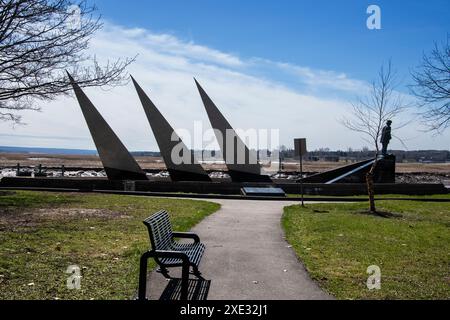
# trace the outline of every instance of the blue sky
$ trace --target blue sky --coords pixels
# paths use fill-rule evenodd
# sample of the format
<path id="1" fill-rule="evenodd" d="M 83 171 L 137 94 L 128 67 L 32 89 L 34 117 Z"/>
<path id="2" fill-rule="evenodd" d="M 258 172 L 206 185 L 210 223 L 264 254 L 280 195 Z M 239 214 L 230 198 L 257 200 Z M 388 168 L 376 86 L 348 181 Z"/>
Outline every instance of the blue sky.
<path id="1" fill-rule="evenodd" d="M 180 38 L 243 57 L 262 57 L 270 60 L 308 66 L 312 68 L 344 72 L 351 77 L 370 81 L 382 63 L 391 59 L 401 78 L 407 83 L 409 79 L 409 70 L 420 62 L 423 51 L 428 51 L 433 45 L 433 41 L 443 41 L 450 30 L 450 4 L 449 0 L 409 1 L 400 0 L 378 1 L 350 0 L 340 1 L 309 0 L 305 1 L 292 0 L 288 1 L 229 0 L 161 1 L 151 0 L 147 1 L 133 0 L 128 1 L 110 0 L 97 0 L 95 2 L 104 18 L 125 26 L 147 28 L 156 32 L 173 34 Z M 382 30 L 370 30 L 366 28 L 366 9 L 371 4 L 376 4 L 381 7 Z"/>
<path id="2" fill-rule="evenodd" d="M 279 129 L 279 143 L 291 148 L 295 137 L 307 137 L 309 150 L 326 147 L 337 150 L 372 148 L 360 135 L 345 128 L 339 120 L 352 114 L 351 103 L 356 97 L 366 94 L 381 65 L 391 59 L 402 85 L 397 88 L 407 102 L 412 100 L 407 87 L 410 82 L 410 70 L 419 64 L 423 53 L 431 50 L 435 42 L 444 41 L 450 31 L 450 0 L 418 1 L 272 1 L 241 0 L 143 1 L 95 0 L 105 26 L 92 37 L 88 53 L 95 55 L 101 64 L 116 58 L 139 56 L 127 71 L 133 75 L 174 128 L 196 133 L 200 123 L 203 133 L 211 128 L 193 80 L 195 76 L 235 129 Z M 22 115 L 27 125 L 11 127 L 10 123 L 0 122 L 0 145 L 10 146 L 96 149 L 76 101 L 73 97 L 63 97 L 50 102 L 41 102 L 42 112 L 24 111 Z M 129 85 L 106 91 L 100 88 L 85 89 L 88 96 L 129 150 L 159 150 L 133 86 Z M 424 128 L 416 118 L 417 110 L 413 109 L 394 120 L 394 133 L 403 140 L 405 144 L 394 138 L 389 146 L 394 149 L 450 149 L 450 129 L 438 136 L 423 132 Z M 369 30 L 366 26 L 367 8 L 371 3 L 381 7 L 381 30 Z M 191 142 L 183 137 L 189 147 L 206 148 L 194 136 Z M 397 130 L 395 125 L 406 119 L 412 121 L 409 125 Z"/>

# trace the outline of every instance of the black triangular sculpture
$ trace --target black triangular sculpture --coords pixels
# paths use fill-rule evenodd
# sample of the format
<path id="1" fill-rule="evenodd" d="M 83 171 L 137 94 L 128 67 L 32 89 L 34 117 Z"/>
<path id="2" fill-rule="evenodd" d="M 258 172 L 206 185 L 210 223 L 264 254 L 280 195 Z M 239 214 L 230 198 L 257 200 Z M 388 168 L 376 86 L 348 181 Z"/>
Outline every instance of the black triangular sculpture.
<path id="1" fill-rule="evenodd" d="M 69 73 L 68 74 L 69 78 L 76 95 L 77 99 L 97 149 L 100 158 L 104 167 L 107 176 L 109 180 L 148 180 L 146 174 L 141 168 L 108 124 Z"/>
<path id="2" fill-rule="evenodd" d="M 194 79 L 196 84 L 213 129 L 217 139 L 230 176 L 233 181 L 240 182 L 270 182 L 272 181 L 268 175 L 261 174 L 261 167 L 257 161 L 257 157 L 255 152 L 248 149 L 248 148 L 234 130 L 195 78 Z M 227 157 L 227 143 L 224 143 L 227 136 L 227 130 L 234 138 L 234 149 L 232 154 L 234 159 L 230 162 Z M 245 155 L 245 159 L 244 163 L 238 163 L 237 158 L 237 150 L 244 150 Z"/>
<path id="3" fill-rule="evenodd" d="M 172 181 L 211 181 L 207 173 L 199 163 L 195 159 L 193 151 L 188 149 L 187 147 L 179 137 L 174 130 L 133 77 L 131 77 L 139 97 L 152 130 L 155 137 L 166 166 Z M 175 150 L 179 150 L 181 155 L 186 155 L 187 163 L 183 161 L 178 161 L 175 164 L 172 158 L 172 153 Z"/>

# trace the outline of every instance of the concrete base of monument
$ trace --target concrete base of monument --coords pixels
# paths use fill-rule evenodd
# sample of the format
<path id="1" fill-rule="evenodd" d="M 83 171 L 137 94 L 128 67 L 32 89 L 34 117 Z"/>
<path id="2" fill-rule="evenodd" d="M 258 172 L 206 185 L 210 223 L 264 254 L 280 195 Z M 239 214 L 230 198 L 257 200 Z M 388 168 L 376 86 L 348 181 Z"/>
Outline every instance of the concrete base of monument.
<path id="1" fill-rule="evenodd" d="M 300 184 L 291 182 L 275 181 L 271 183 L 257 182 L 244 182 L 240 183 L 225 181 L 214 181 L 210 182 L 200 181 L 193 182 L 187 181 L 183 182 L 161 181 L 134 181 L 130 180 L 124 181 L 117 180 L 111 181 L 105 178 L 57 178 L 5 177 L 0 180 L 0 187 L 11 188 L 37 188 L 70 189 L 85 191 L 106 190 L 171 193 L 211 194 L 224 195 L 240 195 L 242 187 L 273 187 L 283 189 L 286 194 L 300 194 Z M 381 183 L 375 185 L 375 194 L 382 194 L 428 195 L 435 194 L 447 194 L 448 190 L 443 184 L 439 183 L 408 184 L 404 183 Z M 362 183 L 340 183 L 333 184 L 313 183 L 303 183 L 304 195 L 346 196 L 361 195 L 367 194 L 366 184 Z"/>

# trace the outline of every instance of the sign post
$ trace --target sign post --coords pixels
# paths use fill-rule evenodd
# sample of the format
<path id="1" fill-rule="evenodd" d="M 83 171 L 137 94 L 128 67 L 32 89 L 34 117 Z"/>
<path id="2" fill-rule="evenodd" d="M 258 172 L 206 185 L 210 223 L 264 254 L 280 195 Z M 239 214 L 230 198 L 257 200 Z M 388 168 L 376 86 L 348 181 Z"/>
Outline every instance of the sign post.
<path id="1" fill-rule="evenodd" d="M 304 206 L 304 202 L 303 181 L 303 173 L 302 162 L 303 156 L 307 153 L 306 144 L 306 139 L 304 138 L 296 138 L 298 139 L 294 139 L 294 145 L 295 151 L 294 149 L 295 156 L 299 156 L 300 170 L 300 184 L 301 204 L 303 208 Z"/>

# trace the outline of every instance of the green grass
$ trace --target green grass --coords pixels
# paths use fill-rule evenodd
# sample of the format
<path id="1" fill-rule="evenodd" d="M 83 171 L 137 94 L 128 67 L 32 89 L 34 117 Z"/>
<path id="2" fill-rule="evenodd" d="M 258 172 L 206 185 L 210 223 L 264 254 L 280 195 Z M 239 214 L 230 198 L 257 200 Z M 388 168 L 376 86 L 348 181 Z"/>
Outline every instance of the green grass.
<path id="1" fill-rule="evenodd" d="M 306 209 L 296 205 L 285 208 L 282 223 L 285 230 L 287 239 L 311 275 L 324 289 L 339 299 L 450 299 L 450 205 L 446 203 L 431 203 L 408 201 L 377 201 L 378 210 L 402 214 L 401 218 L 383 218 L 360 213 L 367 209 L 367 203 L 346 203 L 308 204 Z M 369 275 L 366 271 L 369 265 L 378 265 L 381 269 L 381 290 L 368 290 L 365 284 Z"/>
<path id="2" fill-rule="evenodd" d="M 450 199 L 450 193 L 446 194 L 442 194 L 424 195 L 414 195 L 392 194 L 376 194 L 375 197 L 377 199 L 396 198 L 400 198 L 423 199 Z M 307 198 L 327 198 L 331 197 L 350 198 L 368 198 L 368 196 L 366 195 L 344 196 L 333 196 L 311 195 L 306 195 L 305 193 L 304 197 Z M 287 197 L 292 197 L 297 198 L 301 196 L 298 194 L 287 194 Z"/>
<path id="3" fill-rule="evenodd" d="M 148 234 L 142 220 L 157 210 L 164 209 L 169 211 L 174 230 L 187 231 L 206 216 L 219 209 L 219 205 L 211 202 L 190 200 L 153 198 L 113 195 L 32 192 L 18 191 L 11 194 L 0 194 L 0 299 L 131 299 L 137 290 L 139 262 L 140 255 L 149 248 Z M 65 273 L 69 265 L 77 265 L 82 269 L 81 290 L 69 290 L 66 286 L 66 280 L 69 275 Z M 150 267 L 155 267 L 152 261 Z"/>

